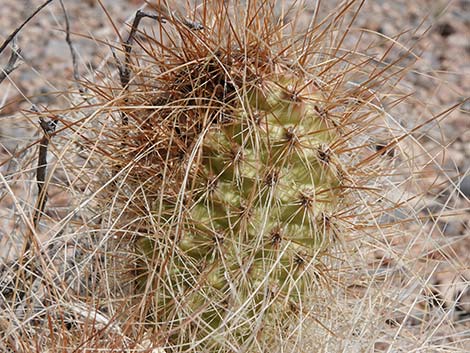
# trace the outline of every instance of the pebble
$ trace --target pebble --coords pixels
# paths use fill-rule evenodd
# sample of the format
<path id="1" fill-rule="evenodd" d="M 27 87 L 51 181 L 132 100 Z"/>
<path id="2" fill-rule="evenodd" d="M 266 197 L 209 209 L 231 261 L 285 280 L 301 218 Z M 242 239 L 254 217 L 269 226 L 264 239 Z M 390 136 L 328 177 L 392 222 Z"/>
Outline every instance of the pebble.
<path id="1" fill-rule="evenodd" d="M 460 189 L 461 194 L 468 198 L 470 198 L 470 174 L 468 174 L 462 178 L 459 184 L 459 191 Z"/>

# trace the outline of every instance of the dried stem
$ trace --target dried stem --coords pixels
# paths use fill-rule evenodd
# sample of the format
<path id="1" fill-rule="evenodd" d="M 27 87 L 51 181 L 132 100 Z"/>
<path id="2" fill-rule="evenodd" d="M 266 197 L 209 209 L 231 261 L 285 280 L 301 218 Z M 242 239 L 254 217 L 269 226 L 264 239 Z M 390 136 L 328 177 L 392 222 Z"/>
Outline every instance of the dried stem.
<path id="1" fill-rule="evenodd" d="M 47 122 L 44 119 L 40 118 L 40 125 L 43 130 L 44 135 L 40 142 L 39 151 L 37 171 L 36 180 L 37 178 L 38 193 L 38 197 L 35 212 L 33 219 L 34 224 L 37 229 L 37 227 L 41 216 L 44 211 L 47 198 L 47 189 L 45 186 L 45 181 L 47 169 L 47 159 L 48 147 L 50 139 L 50 135 L 54 132 L 57 125 L 58 120 L 57 119 Z"/>
<path id="2" fill-rule="evenodd" d="M 84 89 L 80 86 L 79 81 L 80 78 L 79 73 L 77 58 L 77 53 L 73 44 L 70 37 L 70 23 L 68 15 L 66 9 L 62 0 L 60 0 L 60 4 L 62 8 L 64 14 L 66 29 L 65 28 L 66 33 L 66 37 L 65 39 L 69 47 L 71 54 L 73 69 L 73 75 L 75 83 L 81 93 L 84 93 Z"/>
<path id="3" fill-rule="evenodd" d="M 121 84 L 123 89 L 127 90 L 130 79 L 130 68 L 132 47 L 132 43 L 141 20 L 144 18 L 149 18 L 165 23 L 165 19 L 174 19 L 193 30 L 200 30 L 204 28 L 202 24 L 184 19 L 180 19 L 180 16 L 175 16 L 166 9 L 159 6 L 157 10 L 161 13 L 159 15 L 147 13 L 141 10 L 137 10 L 128 38 L 124 44 L 125 60 L 124 65 L 117 59 Z M 122 121 L 124 125 L 128 125 L 128 119 L 123 112 Z"/>
<path id="4" fill-rule="evenodd" d="M 11 49 L 12 49 L 9 60 L 6 66 L 2 69 L 0 69 L 0 83 L 2 83 L 7 76 L 16 69 L 19 65 L 20 64 L 16 62 L 20 57 L 21 53 L 21 49 L 17 46 L 17 43 L 16 38 L 14 38 L 11 45 Z"/>
<path id="5" fill-rule="evenodd" d="M 50 3 L 54 0 L 47 0 L 47 1 L 37 8 L 22 24 L 13 31 L 3 43 L 0 47 L 0 55 L 3 51 L 7 46 L 15 37 L 24 26 L 38 13 Z"/>

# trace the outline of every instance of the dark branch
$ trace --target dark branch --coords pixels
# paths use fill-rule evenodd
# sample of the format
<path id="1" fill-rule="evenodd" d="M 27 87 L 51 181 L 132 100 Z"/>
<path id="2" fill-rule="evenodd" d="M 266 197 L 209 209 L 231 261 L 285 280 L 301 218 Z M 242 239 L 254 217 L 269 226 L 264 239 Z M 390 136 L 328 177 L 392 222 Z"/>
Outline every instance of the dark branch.
<path id="1" fill-rule="evenodd" d="M 16 40 L 15 38 L 12 42 L 11 47 L 11 54 L 8 62 L 6 66 L 2 69 L 0 69 L 0 83 L 2 83 L 5 78 L 18 67 L 17 61 L 20 57 L 21 53 L 21 49 L 17 47 Z"/>
<path id="2" fill-rule="evenodd" d="M 157 10 L 161 13 L 159 14 L 150 14 L 140 10 L 137 11 L 128 37 L 124 44 L 125 60 L 123 65 L 113 52 L 115 58 L 118 66 L 119 74 L 122 87 L 127 90 L 130 79 L 130 70 L 131 60 L 132 44 L 140 23 L 143 18 L 149 18 L 165 23 L 165 19 L 179 21 L 190 29 L 195 30 L 201 30 L 204 28 L 202 24 L 184 19 L 180 19 L 179 16 L 175 16 L 165 9 L 160 6 Z M 122 121 L 124 125 L 128 125 L 128 117 L 122 112 Z"/>
<path id="3" fill-rule="evenodd" d="M 139 9 L 136 13 L 132 26 L 131 30 L 127 39 L 125 43 L 123 44 L 125 52 L 125 61 L 123 65 L 118 59 L 117 61 L 120 79 L 122 87 L 126 90 L 128 86 L 130 79 L 130 69 L 131 59 L 132 43 L 136 32 L 140 22 L 142 18 L 146 17 L 154 19 L 165 23 L 164 19 L 160 16 L 146 13 L 140 10 Z M 123 111 L 121 114 L 122 124 L 127 125 L 128 123 L 128 117 Z M 114 53 L 113 54 L 117 60 Z"/>
<path id="4" fill-rule="evenodd" d="M 71 53 L 73 68 L 73 75 L 75 83 L 81 93 L 84 93 L 84 91 L 82 87 L 81 87 L 79 83 L 79 79 L 80 79 L 78 66 L 77 55 L 75 48 L 72 43 L 70 35 L 70 24 L 68 15 L 66 9 L 62 0 L 60 0 L 60 4 L 62 8 L 64 14 L 65 20 L 66 30 L 65 28 L 66 33 L 66 37 L 65 39 L 69 47 Z"/>
<path id="5" fill-rule="evenodd" d="M 160 21 L 161 23 L 165 23 L 165 20 L 159 15 L 150 14 L 139 10 L 136 13 L 129 36 L 124 44 L 125 54 L 125 59 L 124 68 L 120 68 L 120 74 L 121 84 L 123 88 L 127 87 L 130 80 L 130 68 L 129 68 L 131 60 L 132 43 L 139 25 L 142 18 L 149 18 Z"/>
<path id="6" fill-rule="evenodd" d="M 33 218 L 33 222 L 35 227 L 37 227 L 40 219 L 44 211 L 47 198 L 47 189 L 45 183 L 47 168 L 47 161 L 48 147 L 50 140 L 51 135 L 55 130 L 57 125 L 58 119 L 55 119 L 50 121 L 46 121 L 40 116 L 39 121 L 40 125 L 43 131 L 44 135 L 40 142 L 39 148 L 39 152 L 36 179 L 37 179 L 38 193 L 38 197 L 35 212 Z"/>
<path id="7" fill-rule="evenodd" d="M 3 43 L 0 47 L 0 55 L 7 46 L 15 37 L 20 30 L 38 13 L 45 7 L 54 0 L 47 0 L 47 1 L 37 8 L 20 26 L 13 31 Z"/>

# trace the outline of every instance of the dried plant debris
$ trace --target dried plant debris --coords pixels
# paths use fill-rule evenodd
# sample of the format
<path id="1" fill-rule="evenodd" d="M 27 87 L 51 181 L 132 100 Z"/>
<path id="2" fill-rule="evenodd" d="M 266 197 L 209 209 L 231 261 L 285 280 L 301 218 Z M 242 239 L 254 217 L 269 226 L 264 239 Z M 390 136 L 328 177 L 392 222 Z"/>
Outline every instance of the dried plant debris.
<path id="1" fill-rule="evenodd" d="M 10 14 L 1 29 L 0 70 L 0 255 L 0 350 L 5 352 L 114 351 L 139 352 L 464 352 L 470 336 L 468 260 L 470 217 L 466 187 L 468 172 L 468 83 L 463 74 L 469 55 L 465 35 L 469 27 L 463 15 L 466 2 L 388 2 L 229 1 L 71 2 L 41 2 L 27 10 L 14 3 L 4 4 Z M 46 36 L 44 28 L 62 28 Z"/>

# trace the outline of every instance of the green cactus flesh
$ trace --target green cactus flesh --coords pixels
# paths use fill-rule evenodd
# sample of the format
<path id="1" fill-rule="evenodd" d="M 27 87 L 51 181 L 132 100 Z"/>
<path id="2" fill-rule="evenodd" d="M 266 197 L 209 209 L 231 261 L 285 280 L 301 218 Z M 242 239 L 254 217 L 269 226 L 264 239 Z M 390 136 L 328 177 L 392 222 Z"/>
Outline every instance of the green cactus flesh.
<path id="1" fill-rule="evenodd" d="M 223 122 L 210 124 L 201 134 L 200 143 L 189 164 L 187 182 L 175 198 L 165 198 L 157 207 L 156 218 L 162 226 L 164 236 L 157 239 L 147 239 L 139 245 L 150 257 L 156 247 L 165 250 L 160 253 L 162 265 L 155 288 L 155 316 L 158 321 L 177 327 L 187 326 L 188 335 L 213 343 L 230 341 L 230 336 L 243 345 L 253 331 L 259 330 L 259 321 L 262 317 L 264 331 L 296 307 L 301 306 L 317 280 L 321 259 L 331 243 L 332 233 L 328 221 L 340 203 L 342 193 L 340 168 L 330 147 L 339 138 L 336 125 L 318 112 L 325 103 L 324 93 L 313 83 L 295 76 L 274 75 L 261 86 L 254 86 L 241 94 L 244 98 L 234 105 Z"/>

